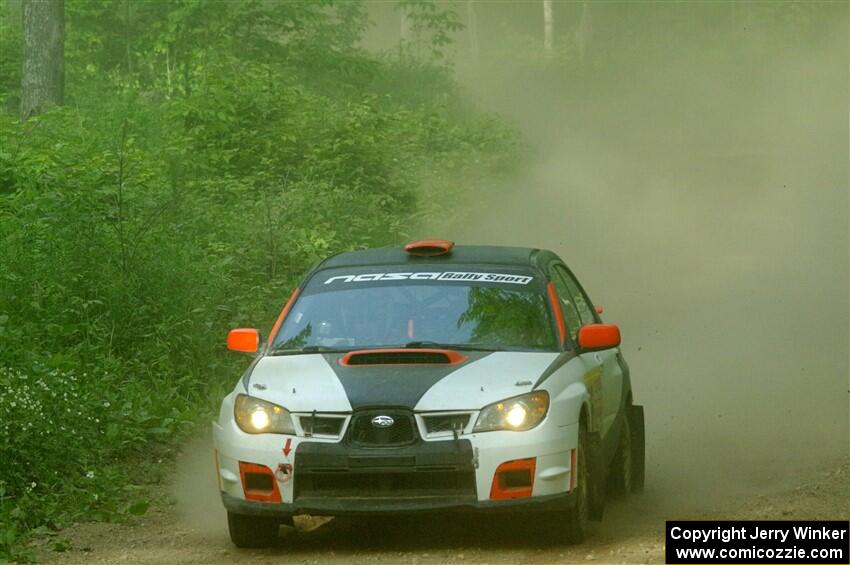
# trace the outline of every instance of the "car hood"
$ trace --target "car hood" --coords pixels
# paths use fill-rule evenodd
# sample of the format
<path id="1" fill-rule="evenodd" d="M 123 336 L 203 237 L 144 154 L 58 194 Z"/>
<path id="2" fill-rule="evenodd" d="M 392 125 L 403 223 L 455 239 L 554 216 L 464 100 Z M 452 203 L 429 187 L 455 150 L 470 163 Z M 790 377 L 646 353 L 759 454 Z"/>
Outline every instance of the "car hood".
<path id="1" fill-rule="evenodd" d="M 539 376 L 559 355 L 554 352 L 464 352 L 466 360 L 455 365 L 438 364 L 345 366 L 340 363 L 341 354 L 312 354 L 263 357 L 256 363 L 247 385 L 250 394 L 278 404 L 293 412 L 341 412 L 374 407 L 401 407 L 422 411 L 479 409 L 493 402 L 530 391 Z"/>

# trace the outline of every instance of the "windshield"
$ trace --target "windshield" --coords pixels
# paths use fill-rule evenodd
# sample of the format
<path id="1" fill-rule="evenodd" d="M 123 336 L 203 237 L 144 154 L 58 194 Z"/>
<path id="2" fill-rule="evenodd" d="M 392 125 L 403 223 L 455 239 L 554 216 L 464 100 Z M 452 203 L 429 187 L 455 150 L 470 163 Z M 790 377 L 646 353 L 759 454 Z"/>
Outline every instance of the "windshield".
<path id="1" fill-rule="evenodd" d="M 483 349 L 526 351 L 557 350 L 557 344 L 545 295 L 534 288 L 512 288 L 452 283 L 448 284 L 414 284 L 370 286 L 326 291 L 300 297 L 286 318 L 274 341 L 272 353 L 310 349 L 359 349 L 385 347 L 429 347 L 457 345 Z"/>

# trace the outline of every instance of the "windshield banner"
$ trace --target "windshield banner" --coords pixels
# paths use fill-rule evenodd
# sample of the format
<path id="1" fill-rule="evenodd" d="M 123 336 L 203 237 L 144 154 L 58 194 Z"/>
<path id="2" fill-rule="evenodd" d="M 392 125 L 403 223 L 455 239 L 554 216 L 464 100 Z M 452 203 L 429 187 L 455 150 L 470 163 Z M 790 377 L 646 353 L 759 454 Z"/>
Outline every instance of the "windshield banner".
<path id="1" fill-rule="evenodd" d="M 497 273 L 467 272 L 398 272 L 396 273 L 370 273 L 333 276 L 324 281 L 325 285 L 336 283 L 351 283 L 408 280 L 424 281 L 429 280 L 449 282 L 482 282 L 527 285 L 533 280 L 532 276 Z"/>

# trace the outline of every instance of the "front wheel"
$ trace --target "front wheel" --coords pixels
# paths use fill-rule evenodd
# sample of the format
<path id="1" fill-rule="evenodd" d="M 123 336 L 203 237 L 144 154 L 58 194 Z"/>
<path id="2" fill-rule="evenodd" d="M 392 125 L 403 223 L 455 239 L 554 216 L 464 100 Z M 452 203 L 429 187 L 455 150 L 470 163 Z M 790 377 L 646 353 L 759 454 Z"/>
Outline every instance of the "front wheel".
<path id="1" fill-rule="evenodd" d="M 274 545 L 278 537 L 280 524 L 278 520 L 271 518 L 245 515 L 228 512 L 227 516 L 229 533 L 232 542 L 239 548 L 264 548 Z"/>
<path id="2" fill-rule="evenodd" d="M 599 504 L 599 500 L 594 501 L 596 480 L 594 462 L 598 460 L 598 454 L 594 452 L 594 443 L 593 436 L 587 429 L 583 416 L 579 423 L 576 451 L 576 465 L 570 472 L 576 474 L 575 486 L 570 492 L 574 504 L 568 509 L 549 511 L 542 515 L 540 520 L 534 520 L 534 530 L 546 543 L 563 544 L 580 544 L 587 539 L 589 531 L 589 521 L 595 519 L 595 504 Z"/>
<path id="3" fill-rule="evenodd" d="M 588 435 L 585 424 L 581 422 L 579 428 L 576 463 L 576 469 L 577 477 L 575 491 L 575 506 L 567 513 L 566 528 L 566 542 L 573 544 L 582 543 L 587 537 L 590 515 L 590 479 L 587 458 L 589 443 Z"/>

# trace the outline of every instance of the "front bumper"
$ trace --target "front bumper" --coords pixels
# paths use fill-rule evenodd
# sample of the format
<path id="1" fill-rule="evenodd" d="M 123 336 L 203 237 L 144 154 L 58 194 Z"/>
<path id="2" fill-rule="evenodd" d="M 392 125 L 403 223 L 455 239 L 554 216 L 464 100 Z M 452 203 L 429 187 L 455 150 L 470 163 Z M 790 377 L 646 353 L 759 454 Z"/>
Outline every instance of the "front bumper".
<path id="1" fill-rule="evenodd" d="M 228 511 L 239 514 L 279 518 L 283 520 L 302 514 L 336 516 L 358 516 L 380 514 L 384 515 L 403 514 L 415 514 L 433 512 L 456 512 L 479 511 L 496 513 L 505 511 L 518 512 L 524 511 L 535 512 L 570 510 L 575 505 L 575 494 L 570 492 L 512 500 L 474 501 L 467 499 L 442 498 L 430 500 L 399 499 L 393 500 L 314 499 L 292 503 L 282 503 L 272 504 L 241 499 L 222 492 L 222 502 Z"/>
<path id="2" fill-rule="evenodd" d="M 441 511 L 497 511 L 501 509 L 541 511 L 566 509 L 573 505 L 570 483 L 573 450 L 577 443 L 578 425 L 544 425 L 526 432 L 491 432 L 461 435 L 459 439 L 419 440 L 413 445 L 389 448 L 362 448 L 340 440 L 270 434 L 251 435 L 243 433 L 231 420 L 213 424 L 219 485 L 225 507 L 234 513 L 285 518 L 301 514 L 326 515 L 399 514 Z M 531 497 L 491 500 L 491 489 L 497 469 L 502 463 L 529 458 L 535 459 Z M 286 465 L 291 471 L 278 479 L 279 502 L 248 500 L 243 489 L 240 462 L 262 465 L 274 471 Z"/>

